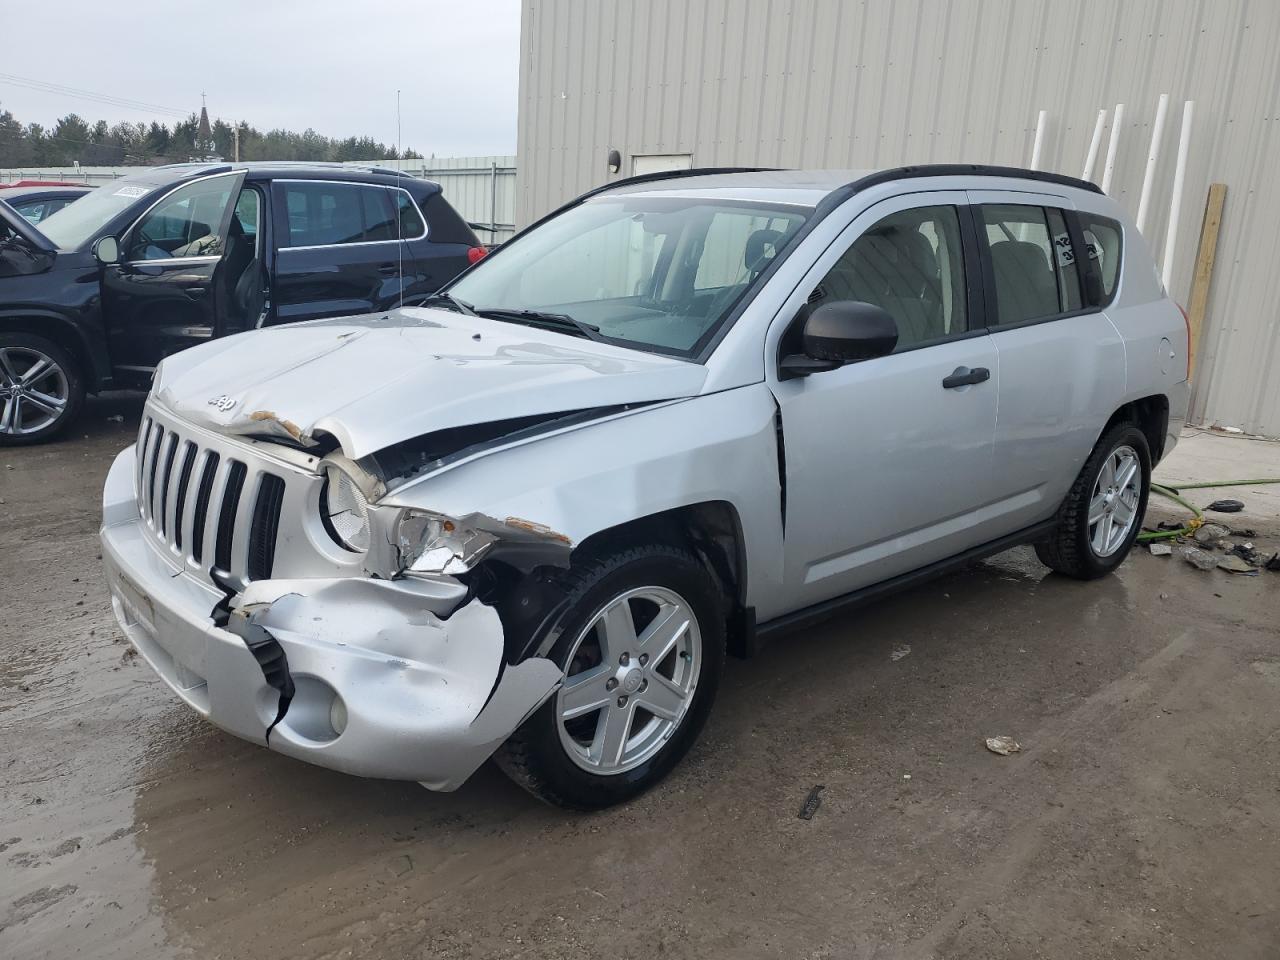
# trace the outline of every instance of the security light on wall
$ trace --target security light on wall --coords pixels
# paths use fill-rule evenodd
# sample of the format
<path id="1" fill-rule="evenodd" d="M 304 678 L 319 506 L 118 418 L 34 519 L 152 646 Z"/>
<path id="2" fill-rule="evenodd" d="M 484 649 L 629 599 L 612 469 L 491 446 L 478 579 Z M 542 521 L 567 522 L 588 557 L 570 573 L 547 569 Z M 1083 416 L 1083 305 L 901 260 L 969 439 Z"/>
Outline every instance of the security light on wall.
<path id="1" fill-rule="evenodd" d="M 621 164 L 621 159 L 620 152 L 616 149 L 611 148 L 608 152 L 607 159 L 608 170 L 610 174 L 615 174 L 619 172 Z"/>

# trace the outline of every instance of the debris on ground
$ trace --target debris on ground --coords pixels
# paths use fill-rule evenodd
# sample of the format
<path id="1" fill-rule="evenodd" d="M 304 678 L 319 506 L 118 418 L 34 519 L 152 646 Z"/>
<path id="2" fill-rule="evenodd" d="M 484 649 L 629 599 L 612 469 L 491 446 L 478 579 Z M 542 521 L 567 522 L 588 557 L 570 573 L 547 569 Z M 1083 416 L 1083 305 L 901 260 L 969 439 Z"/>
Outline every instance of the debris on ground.
<path id="1" fill-rule="evenodd" d="M 1218 568 L 1234 573 L 1252 575 L 1257 575 L 1259 570 L 1234 552 L 1218 559 L 1217 564 Z"/>
<path id="2" fill-rule="evenodd" d="M 1194 539 L 1201 544 L 1213 544 L 1229 536 L 1231 532 L 1229 528 L 1221 524 L 1209 522 L 1198 527 L 1193 534 Z"/>
<path id="3" fill-rule="evenodd" d="M 1191 546 L 1185 546 L 1181 552 L 1183 558 L 1193 565 L 1202 570 L 1210 570 L 1217 566 L 1218 558 L 1204 550 Z"/>
<path id="4" fill-rule="evenodd" d="M 1150 553 L 1154 556 L 1167 556 L 1172 554 L 1173 550 L 1172 546 L 1168 543 L 1156 542 L 1152 542 L 1149 546 Z"/>
<path id="5" fill-rule="evenodd" d="M 910 654 L 911 650 L 910 646 L 904 645 L 893 648 L 890 657 L 891 661 L 898 661 L 904 658 Z"/>
<path id="6" fill-rule="evenodd" d="M 1280 572 L 1280 552 L 1278 552 L 1265 562 L 1265 569 L 1274 572 Z"/>
<path id="7" fill-rule="evenodd" d="M 107 416 L 106 420 L 109 422 L 122 423 L 124 420 L 124 416 L 121 414 Z"/>
<path id="8" fill-rule="evenodd" d="M 798 815 L 801 820 L 811 820 L 821 804 L 821 792 L 825 789 L 825 785 L 815 785 L 809 792 Z"/>
<path id="9" fill-rule="evenodd" d="M 1159 522 L 1156 529 L 1159 531 L 1180 531 L 1184 529 L 1185 525 L 1182 521 L 1165 520 Z"/>
<path id="10" fill-rule="evenodd" d="M 1220 499 L 1209 504 L 1205 509 L 1209 511 L 1224 513 L 1236 513 L 1241 512 L 1244 508 L 1244 503 L 1237 499 Z"/>
<path id="11" fill-rule="evenodd" d="M 989 737 L 985 741 L 986 748 L 990 751 L 1003 756 L 1007 756 L 1013 753 L 1020 752 L 1021 748 L 1020 744 L 1010 736 L 1003 736 Z"/>
<path id="12" fill-rule="evenodd" d="M 1244 542 L 1233 547 L 1231 552 L 1238 556 L 1253 567 L 1260 567 L 1264 565 L 1265 559 L 1257 550 L 1252 542 Z"/>

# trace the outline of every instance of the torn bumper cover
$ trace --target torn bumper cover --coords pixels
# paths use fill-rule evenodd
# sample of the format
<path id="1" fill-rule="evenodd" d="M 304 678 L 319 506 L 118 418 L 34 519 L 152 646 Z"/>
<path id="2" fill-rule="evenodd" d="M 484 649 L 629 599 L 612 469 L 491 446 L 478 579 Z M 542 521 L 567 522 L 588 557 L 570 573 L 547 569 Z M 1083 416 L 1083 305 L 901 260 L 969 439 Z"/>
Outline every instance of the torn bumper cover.
<path id="1" fill-rule="evenodd" d="M 356 578 L 256 581 L 232 597 L 188 573 L 148 535 L 134 503 L 132 447 L 119 456 L 109 475 L 104 496 L 103 555 L 115 613 L 131 643 L 168 685 L 193 708 L 222 729 L 300 760 L 359 776 L 419 781 L 433 790 L 456 789 L 556 689 L 562 674 L 549 660 L 533 657 L 513 666 L 504 664 L 502 627 L 495 612 L 477 601 L 463 602 L 466 588 L 450 578 L 389 580 Z"/>

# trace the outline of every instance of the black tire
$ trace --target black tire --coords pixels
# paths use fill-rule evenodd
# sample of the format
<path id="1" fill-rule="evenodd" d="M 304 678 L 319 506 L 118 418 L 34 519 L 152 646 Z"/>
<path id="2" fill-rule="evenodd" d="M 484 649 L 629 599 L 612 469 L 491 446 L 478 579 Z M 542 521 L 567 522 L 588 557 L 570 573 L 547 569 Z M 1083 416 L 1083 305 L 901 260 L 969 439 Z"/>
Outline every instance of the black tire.
<path id="1" fill-rule="evenodd" d="M 14 446 L 34 444 L 49 440 L 67 428 L 78 416 L 85 394 L 85 384 L 79 365 L 71 354 L 59 345 L 43 337 L 24 333 L 0 333 L 0 351 L 15 347 L 15 356 L 29 357 L 28 351 L 33 351 L 44 356 L 59 368 L 65 380 L 67 393 L 61 413 L 48 424 L 28 433 L 12 433 L 6 420 L 0 420 L 0 446 Z M 0 415 L 6 415 L 10 403 L 14 402 L 10 392 L 12 385 L 8 373 L 0 368 Z"/>
<path id="2" fill-rule="evenodd" d="M 557 694 L 541 706 L 493 756 L 498 766 L 517 783 L 544 802 L 571 809 L 596 810 L 626 801 L 657 783 L 681 760 L 701 731 L 716 695 L 726 651 L 726 602 L 720 584 L 692 552 L 673 546 L 654 544 L 587 559 L 557 576 L 570 601 L 557 626 L 560 635 L 548 656 L 560 667 L 567 670 L 569 653 L 579 635 L 611 599 L 637 587 L 660 587 L 676 592 L 693 609 L 702 643 L 701 664 L 690 704 L 667 742 L 642 764 L 624 772 L 604 775 L 586 771 L 572 759 L 560 739 Z"/>
<path id="3" fill-rule="evenodd" d="M 1126 422 L 1111 427 L 1097 443 L 1058 511 L 1056 529 L 1050 538 L 1036 545 L 1036 552 L 1042 563 L 1059 573 L 1080 580 L 1097 579 L 1114 571 L 1125 559 L 1139 534 L 1149 495 L 1152 468 L 1149 447 L 1145 434 L 1134 424 Z M 1112 454 L 1123 445 L 1129 447 L 1137 453 L 1141 478 L 1135 521 L 1119 548 L 1108 556 L 1099 556 L 1090 542 L 1088 516 L 1091 497 L 1100 472 Z"/>

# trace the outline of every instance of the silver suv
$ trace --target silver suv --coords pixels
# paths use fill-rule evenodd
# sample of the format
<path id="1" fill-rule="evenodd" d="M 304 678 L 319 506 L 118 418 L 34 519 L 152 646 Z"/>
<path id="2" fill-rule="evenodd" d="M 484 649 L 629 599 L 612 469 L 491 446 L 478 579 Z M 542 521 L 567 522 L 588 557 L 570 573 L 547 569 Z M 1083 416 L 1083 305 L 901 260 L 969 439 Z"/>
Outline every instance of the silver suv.
<path id="1" fill-rule="evenodd" d="M 949 165 L 866 172 L 698 171 L 622 181 L 588 194 L 546 218 L 456 279 L 427 306 L 249 332 L 170 355 L 157 371 L 137 444 L 119 455 L 106 482 L 102 542 L 114 608 L 130 641 L 183 700 L 219 727 L 293 757 L 360 776 L 415 780 L 440 791 L 456 788 L 489 756 L 537 797 L 573 808 L 597 808 L 631 797 L 669 772 L 696 739 L 714 700 L 726 654 L 749 655 L 762 639 L 1014 544 L 1031 543 L 1052 570 L 1086 580 L 1121 564 L 1139 531 L 1153 463 L 1172 448 L 1188 403 L 1185 320 L 1161 287 L 1145 244 L 1117 205 L 1084 181 L 1013 169 Z"/>

